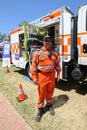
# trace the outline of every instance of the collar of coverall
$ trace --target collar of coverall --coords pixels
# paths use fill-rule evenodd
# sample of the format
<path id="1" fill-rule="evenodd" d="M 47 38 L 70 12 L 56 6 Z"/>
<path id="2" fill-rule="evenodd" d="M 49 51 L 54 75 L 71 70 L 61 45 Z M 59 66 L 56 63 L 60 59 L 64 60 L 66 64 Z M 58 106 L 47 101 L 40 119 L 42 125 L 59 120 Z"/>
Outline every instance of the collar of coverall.
<path id="1" fill-rule="evenodd" d="M 43 46 L 42 49 L 44 51 L 52 51 L 52 48 L 51 48 L 48 50 L 44 47 L 46 46 Z"/>

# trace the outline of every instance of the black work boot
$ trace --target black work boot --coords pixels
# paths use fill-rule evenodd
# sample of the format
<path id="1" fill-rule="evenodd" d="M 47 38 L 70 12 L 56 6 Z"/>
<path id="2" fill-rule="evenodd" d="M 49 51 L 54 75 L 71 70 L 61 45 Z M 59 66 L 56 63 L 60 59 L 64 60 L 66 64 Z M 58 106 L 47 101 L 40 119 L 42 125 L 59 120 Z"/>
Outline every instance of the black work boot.
<path id="1" fill-rule="evenodd" d="M 36 118 L 36 122 L 39 122 L 40 121 L 43 114 L 43 108 L 39 108 L 37 114 Z"/>
<path id="2" fill-rule="evenodd" d="M 55 115 L 55 113 L 53 109 L 53 106 L 52 105 L 48 106 L 48 107 L 50 114 L 51 115 L 53 115 L 51 116 Z"/>

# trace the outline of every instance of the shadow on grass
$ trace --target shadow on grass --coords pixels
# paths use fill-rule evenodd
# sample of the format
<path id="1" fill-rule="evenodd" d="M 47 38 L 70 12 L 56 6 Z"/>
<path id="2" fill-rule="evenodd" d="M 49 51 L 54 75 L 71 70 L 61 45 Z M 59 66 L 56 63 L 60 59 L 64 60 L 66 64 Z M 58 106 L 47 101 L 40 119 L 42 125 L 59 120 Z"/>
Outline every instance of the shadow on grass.
<path id="1" fill-rule="evenodd" d="M 87 94 L 87 82 L 82 82 L 84 83 L 80 84 L 76 82 L 70 81 L 71 82 L 67 81 L 62 81 L 61 79 L 61 81 L 56 83 L 56 88 L 57 88 L 64 91 L 71 91 L 72 89 L 75 90 L 76 93 L 83 95 Z"/>
<path id="2" fill-rule="evenodd" d="M 70 98 L 66 95 L 61 95 L 53 97 L 53 108 L 55 109 L 64 105 L 69 99 Z"/>
<path id="3" fill-rule="evenodd" d="M 87 93 L 87 82 L 85 82 L 79 86 L 76 90 L 76 92 L 82 95 L 86 95 Z"/>
<path id="4" fill-rule="evenodd" d="M 21 69 L 13 71 L 16 72 L 22 75 L 26 75 L 25 69 Z"/>
<path id="5" fill-rule="evenodd" d="M 53 97 L 53 108 L 55 109 L 64 105 L 69 99 L 67 95 L 61 95 Z M 48 109 L 47 105 L 45 105 L 44 110 L 44 114 L 49 111 L 49 107 Z"/>

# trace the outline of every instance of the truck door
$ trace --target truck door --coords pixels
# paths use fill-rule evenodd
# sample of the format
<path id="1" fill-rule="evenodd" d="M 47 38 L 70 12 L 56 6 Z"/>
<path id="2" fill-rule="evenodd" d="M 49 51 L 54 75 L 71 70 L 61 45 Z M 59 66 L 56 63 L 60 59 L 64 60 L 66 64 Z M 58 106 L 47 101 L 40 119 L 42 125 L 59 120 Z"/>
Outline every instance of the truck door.
<path id="1" fill-rule="evenodd" d="M 81 65 L 87 65 L 87 5 L 82 6 L 79 10 L 78 15 L 78 37 L 77 41 L 78 45 L 78 57 L 79 55 L 78 59 L 78 63 Z"/>
<path id="2" fill-rule="evenodd" d="M 48 27 L 48 35 L 50 35 L 53 39 L 53 49 L 55 49 L 59 54 L 59 41 L 58 43 L 59 39 L 59 23 L 58 23 L 54 25 L 53 25 L 50 27 Z"/>

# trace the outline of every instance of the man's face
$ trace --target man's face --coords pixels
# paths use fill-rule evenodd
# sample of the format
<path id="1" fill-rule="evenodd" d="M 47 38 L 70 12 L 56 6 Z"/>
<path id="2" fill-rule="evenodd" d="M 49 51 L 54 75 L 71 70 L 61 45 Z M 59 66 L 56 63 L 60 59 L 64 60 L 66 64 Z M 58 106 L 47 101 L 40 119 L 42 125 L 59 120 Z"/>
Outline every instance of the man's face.
<path id="1" fill-rule="evenodd" d="M 43 42 L 46 49 L 50 49 L 52 46 L 52 42 L 50 38 L 46 38 L 44 42 Z"/>

